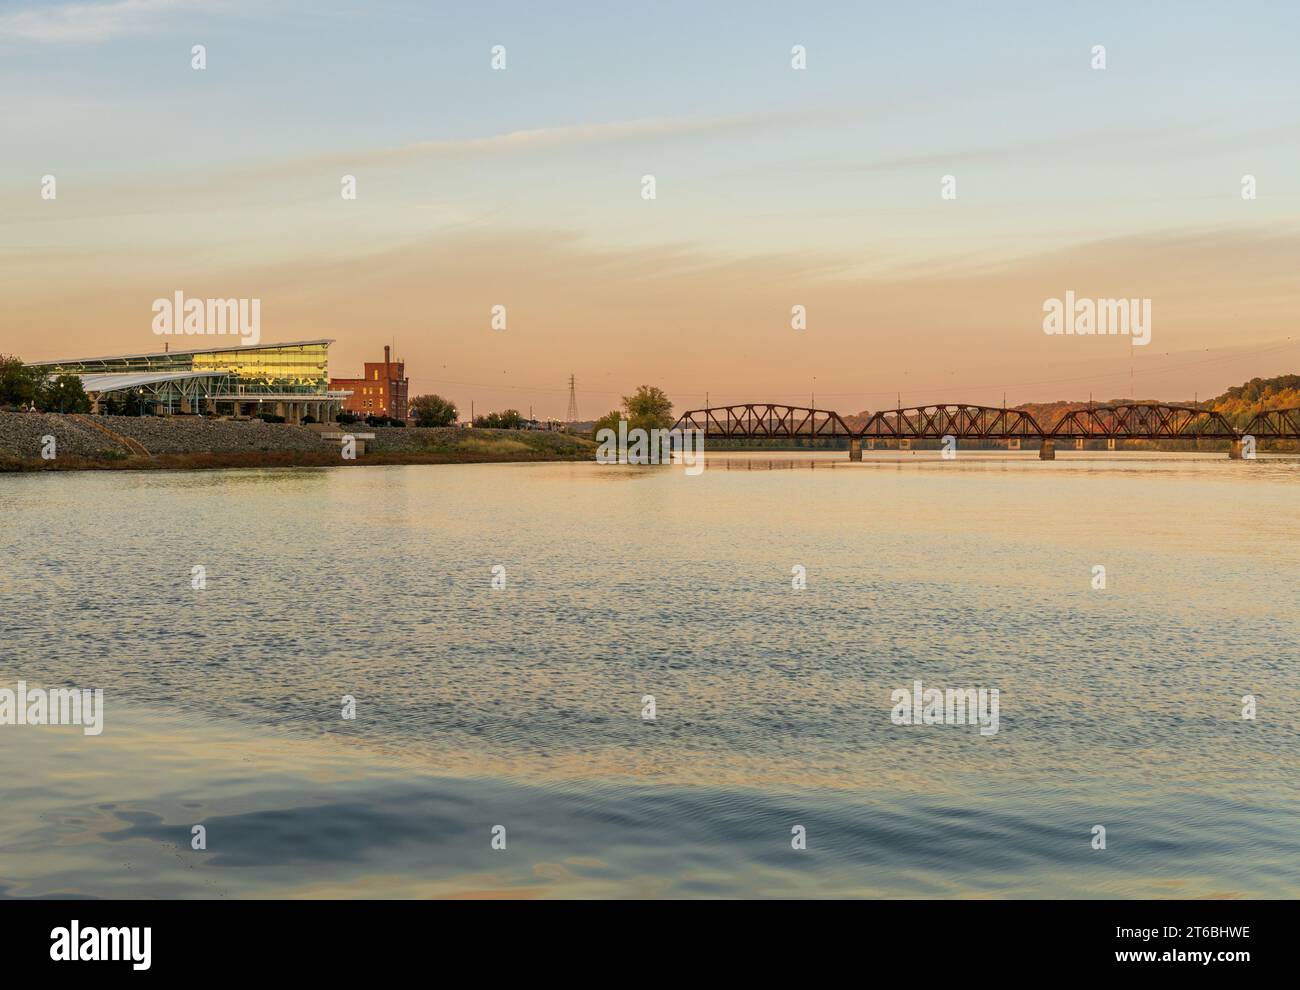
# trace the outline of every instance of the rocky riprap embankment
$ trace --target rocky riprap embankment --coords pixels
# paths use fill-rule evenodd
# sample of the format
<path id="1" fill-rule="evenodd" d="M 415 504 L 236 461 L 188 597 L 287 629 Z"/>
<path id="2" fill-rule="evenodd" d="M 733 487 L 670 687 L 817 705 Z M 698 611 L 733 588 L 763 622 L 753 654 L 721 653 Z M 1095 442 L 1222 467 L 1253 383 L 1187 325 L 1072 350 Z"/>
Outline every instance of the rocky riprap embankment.
<path id="1" fill-rule="evenodd" d="M 485 429 L 367 427 L 362 424 L 332 425 L 323 431 L 306 427 L 250 421 L 209 420 L 198 417 L 139 417 L 77 416 L 0 412 L 0 462 L 11 467 L 38 462 L 48 468 L 79 467 L 82 459 L 102 462 L 130 460 L 129 467 L 173 464 L 189 455 L 251 455 L 243 460 L 250 464 L 276 460 L 312 464 L 339 454 L 338 438 L 326 440 L 321 432 L 354 433 L 365 443 L 357 453 L 385 455 L 392 461 L 418 463 L 431 459 L 450 461 L 572 460 L 590 457 L 595 448 L 587 439 L 552 432 Z M 42 460 L 45 436 L 55 437 L 55 463 Z M 181 462 L 180 466 L 206 466 Z"/>
<path id="2" fill-rule="evenodd" d="M 99 431 L 72 417 L 54 415 L 0 412 L 0 454 L 17 459 L 40 459 L 46 436 L 53 436 L 56 442 L 55 453 L 84 457 L 100 456 L 105 451 L 126 453 L 124 448 Z"/>
<path id="3" fill-rule="evenodd" d="M 209 420 L 198 417 L 105 417 L 94 417 L 110 430 L 138 441 L 151 454 L 212 452 L 229 453 L 266 450 L 319 452 L 328 449 L 318 434 L 303 427 L 286 424 L 269 424 L 258 420 L 242 421 Z"/>
<path id="4" fill-rule="evenodd" d="M 0 455 L 20 459 L 40 459 L 45 436 L 55 437 L 57 456 L 95 457 L 132 455 L 130 447 L 90 424 L 96 423 L 121 436 L 136 440 L 149 454 L 224 453 L 271 451 L 322 452 L 330 449 L 317 433 L 305 428 L 283 424 L 268 424 L 261 421 L 231 421 L 209 420 L 198 417 L 129 417 L 95 416 L 85 418 L 53 414 L 0 412 Z"/>

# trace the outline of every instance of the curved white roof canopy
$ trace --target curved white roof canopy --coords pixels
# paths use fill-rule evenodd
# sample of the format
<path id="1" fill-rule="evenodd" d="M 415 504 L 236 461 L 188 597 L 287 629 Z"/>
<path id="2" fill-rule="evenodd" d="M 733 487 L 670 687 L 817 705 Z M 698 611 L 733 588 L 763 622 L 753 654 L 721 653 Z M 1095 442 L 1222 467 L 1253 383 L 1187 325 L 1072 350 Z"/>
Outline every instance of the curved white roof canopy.
<path id="1" fill-rule="evenodd" d="M 83 387 L 87 393 L 100 393 L 125 390 L 163 382 L 203 378 L 226 377 L 228 373 L 211 371 L 195 372 L 166 372 L 119 374 L 84 374 L 77 376 L 81 379 Z"/>

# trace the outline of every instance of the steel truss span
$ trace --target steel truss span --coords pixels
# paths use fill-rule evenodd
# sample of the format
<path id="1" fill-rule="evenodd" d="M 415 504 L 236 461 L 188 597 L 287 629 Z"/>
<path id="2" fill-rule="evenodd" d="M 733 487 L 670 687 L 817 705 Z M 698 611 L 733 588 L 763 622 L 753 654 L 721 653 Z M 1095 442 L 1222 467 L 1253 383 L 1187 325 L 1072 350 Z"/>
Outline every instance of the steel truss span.
<path id="1" fill-rule="evenodd" d="M 1258 440 L 1300 440 L 1300 409 L 1272 410 L 1256 414 L 1243 430 L 1235 428 L 1222 414 L 1194 407 L 1157 403 L 1126 403 L 1077 409 L 1067 412 L 1047 430 L 1026 411 L 964 404 L 941 404 L 880 411 L 871 415 L 861 429 L 854 430 L 834 411 L 772 403 L 748 403 L 685 411 L 672 428 L 702 430 L 706 438 L 759 439 L 842 438 L 852 440 L 931 440 L 949 437 L 972 440 L 1239 440 L 1248 435 Z"/>
<path id="2" fill-rule="evenodd" d="M 674 425 L 673 429 L 699 429 L 704 431 L 706 437 L 725 437 L 741 439 L 761 438 L 770 439 L 797 438 L 852 438 L 858 435 L 833 411 L 766 403 L 748 403 L 740 405 L 711 408 L 684 412 Z"/>

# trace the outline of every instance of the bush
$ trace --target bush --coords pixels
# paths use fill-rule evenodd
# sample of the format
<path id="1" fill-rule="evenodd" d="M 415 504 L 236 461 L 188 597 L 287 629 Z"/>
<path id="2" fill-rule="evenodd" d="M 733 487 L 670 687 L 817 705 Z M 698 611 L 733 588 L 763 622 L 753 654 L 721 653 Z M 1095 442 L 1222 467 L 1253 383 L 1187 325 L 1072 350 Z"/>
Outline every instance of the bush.
<path id="1" fill-rule="evenodd" d="M 265 413 L 261 413 L 256 418 L 268 423 L 285 423 L 285 417 L 277 415 Z"/>
<path id="2" fill-rule="evenodd" d="M 456 406 L 448 400 L 436 394 L 427 394 L 416 397 L 411 403 L 411 414 L 420 427 L 448 427 L 456 421 L 458 414 Z"/>

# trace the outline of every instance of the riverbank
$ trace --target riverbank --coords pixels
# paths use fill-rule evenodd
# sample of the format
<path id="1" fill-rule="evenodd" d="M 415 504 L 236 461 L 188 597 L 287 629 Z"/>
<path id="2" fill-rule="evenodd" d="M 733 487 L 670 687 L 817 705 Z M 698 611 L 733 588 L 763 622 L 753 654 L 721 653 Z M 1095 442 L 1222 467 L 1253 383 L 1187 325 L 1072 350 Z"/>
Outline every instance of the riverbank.
<path id="1" fill-rule="evenodd" d="M 93 470 L 166 470 L 407 464 L 430 464 L 586 460 L 594 456 L 595 444 L 584 438 L 551 432 L 450 428 L 340 426 L 335 432 L 351 431 L 363 439 L 355 459 L 343 459 L 338 442 L 309 427 L 253 421 L 208 420 L 200 417 L 156 418 L 0 413 L 0 471 Z"/>

